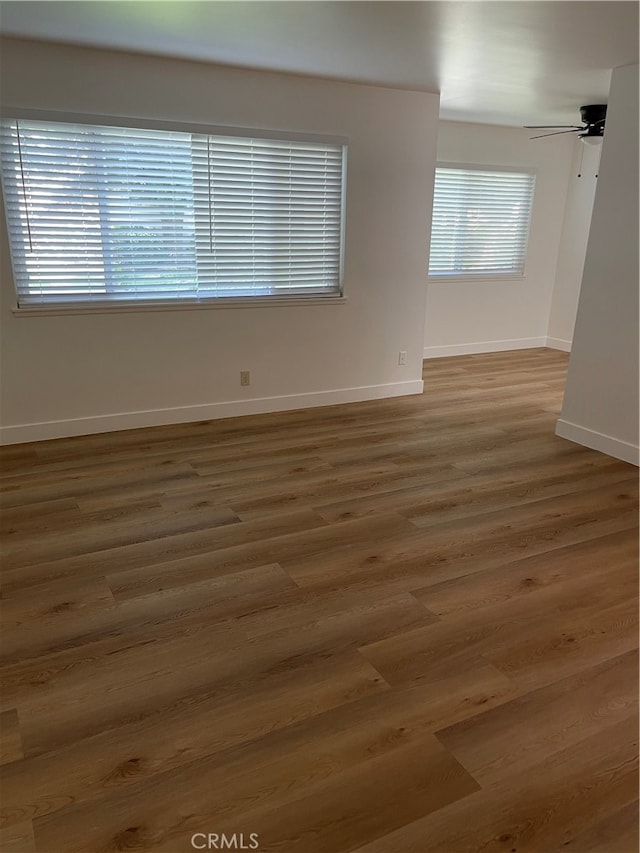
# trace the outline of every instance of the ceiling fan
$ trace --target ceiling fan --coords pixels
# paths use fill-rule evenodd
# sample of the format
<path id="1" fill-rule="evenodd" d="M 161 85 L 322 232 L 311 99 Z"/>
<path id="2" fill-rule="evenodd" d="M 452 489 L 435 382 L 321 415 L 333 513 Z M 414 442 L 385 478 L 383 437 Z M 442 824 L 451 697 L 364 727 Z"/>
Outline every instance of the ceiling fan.
<path id="1" fill-rule="evenodd" d="M 577 133 L 579 139 L 588 144 L 600 144 L 604 133 L 607 105 L 599 104 L 594 105 L 587 105 L 580 107 L 581 118 L 583 123 L 582 126 L 524 126 L 528 129 L 543 129 L 566 128 L 555 130 L 555 132 L 532 137 L 530 139 L 536 139 L 556 135 L 563 133 Z"/>

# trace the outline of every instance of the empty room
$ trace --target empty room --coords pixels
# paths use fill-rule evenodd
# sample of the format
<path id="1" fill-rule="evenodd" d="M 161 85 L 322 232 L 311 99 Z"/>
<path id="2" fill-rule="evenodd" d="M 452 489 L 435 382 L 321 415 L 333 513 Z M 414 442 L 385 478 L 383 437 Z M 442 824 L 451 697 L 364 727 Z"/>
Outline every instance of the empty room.
<path id="1" fill-rule="evenodd" d="M 1 695 L 0 853 L 232 850 L 301 853 L 638 853 L 638 7 L 637 2 L 252 0 L 9 0 L 0 3 L 0 353 Z"/>

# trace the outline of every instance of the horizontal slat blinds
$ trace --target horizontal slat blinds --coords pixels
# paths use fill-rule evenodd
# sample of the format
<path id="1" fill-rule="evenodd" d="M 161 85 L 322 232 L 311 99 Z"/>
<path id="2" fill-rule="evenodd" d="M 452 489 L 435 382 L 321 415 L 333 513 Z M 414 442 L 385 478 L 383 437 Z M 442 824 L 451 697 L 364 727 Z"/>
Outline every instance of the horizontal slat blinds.
<path id="1" fill-rule="evenodd" d="M 481 276 L 522 275 L 524 270 L 535 179 L 533 174 L 475 168 L 438 167 L 436 171 L 429 270 L 430 276 Z"/>
<path id="2" fill-rule="evenodd" d="M 194 135 L 195 230 L 199 281 L 218 295 L 268 295 L 275 290 L 279 293 L 332 293 L 339 289 L 342 181 L 342 147 L 316 143 Z"/>
<path id="3" fill-rule="evenodd" d="M 192 301 L 229 297 L 335 294 L 340 292 L 343 168 L 343 145 L 336 144 L 47 122 L 3 120 L 0 137 L 2 178 L 19 306 L 84 303 Z"/>

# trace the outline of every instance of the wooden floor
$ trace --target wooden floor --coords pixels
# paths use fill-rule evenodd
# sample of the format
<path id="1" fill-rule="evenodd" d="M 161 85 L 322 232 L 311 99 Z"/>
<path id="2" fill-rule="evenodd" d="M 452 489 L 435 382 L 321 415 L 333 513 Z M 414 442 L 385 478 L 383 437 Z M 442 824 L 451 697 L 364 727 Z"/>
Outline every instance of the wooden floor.
<path id="1" fill-rule="evenodd" d="M 21 445 L 3 450 L 3 537 L 2 852 L 79 853 L 110 851 L 190 851 L 194 833 L 215 834 L 211 849 L 246 848 L 283 853 L 491 853 L 497 851 L 636 853 L 638 849 L 637 469 L 554 436 L 568 357 L 562 352 L 532 350 L 426 361 L 423 396 Z"/>

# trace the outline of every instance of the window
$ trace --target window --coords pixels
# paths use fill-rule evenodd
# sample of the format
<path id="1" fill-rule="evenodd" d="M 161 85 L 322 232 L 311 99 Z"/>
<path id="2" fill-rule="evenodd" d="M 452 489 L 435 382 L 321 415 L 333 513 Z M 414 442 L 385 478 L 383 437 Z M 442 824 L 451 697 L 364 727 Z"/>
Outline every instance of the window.
<path id="1" fill-rule="evenodd" d="M 203 302 L 228 298 L 341 295 L 342 214 L 345 147 L 343 142 L 232 135 L 10 119 L 1 123 L 2 178 L 18 307 Z"/>
<path id="2" fill-rule="evenodd" d="M 443 166 L 436 169 L 429 271 L 430 277 L 480 277 L 491 278 L 523 276 L 535 180 L 534 174 L 482 167 Z"/>

